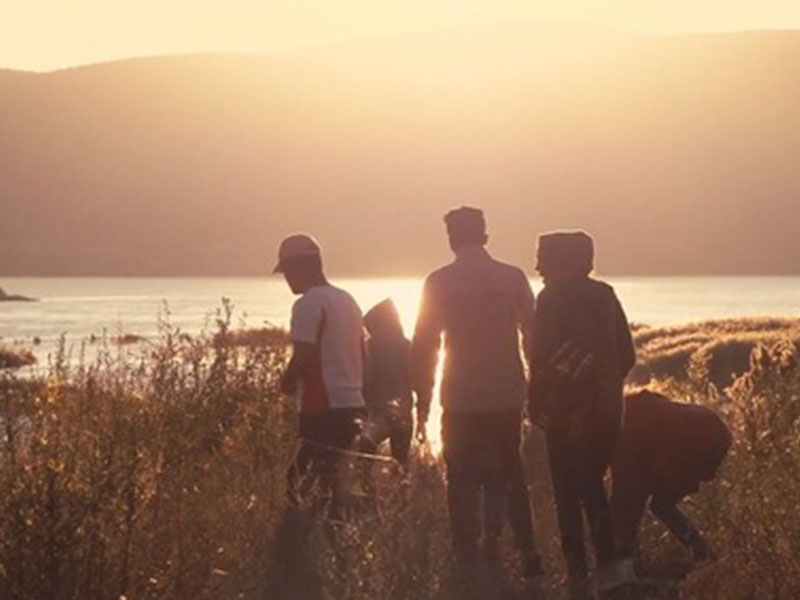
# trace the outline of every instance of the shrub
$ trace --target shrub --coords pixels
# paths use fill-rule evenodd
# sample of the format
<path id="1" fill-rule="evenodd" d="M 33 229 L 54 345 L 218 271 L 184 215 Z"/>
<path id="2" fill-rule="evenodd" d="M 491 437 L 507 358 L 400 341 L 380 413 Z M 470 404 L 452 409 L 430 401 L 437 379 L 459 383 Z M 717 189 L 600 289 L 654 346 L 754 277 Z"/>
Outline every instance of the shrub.
<path id="1" fill-rule="evenodd" d="M 797 366 L 797 348 L 790 339 L 767 346 L 757 344 L 750 354 L 748 369 L 723 395 L 708 377 L 711 354 L 697 356 L 689 377 L 680 382 L 673 380 L 662 383 L 662 391 L 676 399 L 713 406 L 726 420 L 734 433 L 734 444 L 717 478 L 687 502 L 689 511 L 701 530 L 709 534 L 721 556 L 719 563 L 687 578 L 680 597 L 700 600 L 789 599 L 800 597 L 800 522 L 797 518 L 796 499 L 800 493 L 800 370 Z M 651 569 L 673 571 L 674 563 L 681 560 L 681 550 L 675 541 L 663 536 L 664 529 L 652 523 L 646 528 L 643 543 Z"/>
<path id="2" fill-rule="evenodd" d="M 286 350 L 280 343 L 238 352 L 210 345 L 206 339 L 180 342 L 178 333 L 164 324 L 159 344 L 143 350 L 138 361 L 123 360 L 105 347 L 94 363 L 69 367 L 60 355 L 47 378 L 24 382 L 6 375 L 0 384 L 0 407 L 4 432 L 0 454 L 0 589 L 2 598 L 171 598 L 208 597 L 228 577 L 267 553 L 269 533 L 274 526 L 283 495 L 281 472 L 292 451 L 292 408 L 277 392 L 277 374 Z"/>
<path id="3" fill-rule="evenodd" d="M 0 380 L 0 598 L 56 600 L 78 598 L 212 599 L 379 600 L 529 599 L 512 552 L 505 552 L 503 577 L 460 579 L 452 569 L 442 464 L 419 447 L 406 475 L 386 462 L 352 457 L 343 466 L 353 518 L 331 523 L 310 503 L 290 508 L 285 501 L 285 472 L 296 443 L 294 404 L 278 392 L 279 376 L 286 358 L 286 335 L 274 330 L 243 334 L 229 331 L 230 307 L 222 308 L 215 332 L 189 337 L 163 323 L 159 337 L 131 351 L 100 341 L 96 359 L 71 366 L 60 351 L 46 374 L 23 377 L 7 370 Z M 800 526 L 795 505 L 800 489 L 800 373 L 794 341 L 755 346 L 746 370 L 724 394 L 715 383 L 718 352 L 711 339 L 670 377 L 661 378 L 656 385 L 675 400 L 706 403 L 720 411 L 735 432 L 735 444 L 717 479 L 687 502 L 689 513 L 723 555 L 719 563 L 677 585 L 677 580 L 636 598 L 679 598 L 701 600 L 789 599 L 800 597 Z M 552 581 L 564 572 L 542 434 L 527 434 L 524 447 L 539 546 Z M 682 550 L 657 523 L 648 522 L 641 537 L 644 570 L 651 575 L 681 575 Z M 363 494 L 364 472 L 369 472 L 377 495 Z M 649 344 L 669 348 L 647 332 Z"/>
<path id="4" fill-rule="evenodd" d="M 36 364 L 36 358 L 30 351 L 24 350 L 18 350 L 0 345 L 0 369 L 15 369 Z"/>
<path id="5" fill-rule="evenodd" d="M 717 387 L 722 388 L 732 384 L 734 379 L 748 370 L 750 353 L 759 344 L 770 345 L 783 340 L 791 340 L 796 346 L 800 346 L 800 319 L 754 318 L 743 318 L 704 322 L 680 326 L 657 328 L 639 327 L 634 333 L 634 341 L 637 347 L 638 361 L 629 378 L 631 383 L 641 385 L 653 380 L 685 376 L 692 361 L 692 357 L 697 354 L 709 357 L 709 378 Z"/>

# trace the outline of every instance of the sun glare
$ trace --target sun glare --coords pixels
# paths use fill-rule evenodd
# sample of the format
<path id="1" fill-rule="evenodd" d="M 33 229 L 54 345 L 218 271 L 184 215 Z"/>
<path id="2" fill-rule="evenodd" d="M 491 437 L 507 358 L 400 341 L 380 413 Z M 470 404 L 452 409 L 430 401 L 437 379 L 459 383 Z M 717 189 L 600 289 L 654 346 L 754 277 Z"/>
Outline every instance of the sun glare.
<path id="1" fill-rule="evenodd" d="M 357 299 L 364 312 L 385 299 L 392 298 L 398 310 L 405 334 L 410 338 L 413 334 L 416 319 L 422 292 L 422 280 L 418 278 L 387 278 L 374 280 L 374 285 L 359 287 Z M 444 350 L 440 351 L 436 377 L 436 381 L 427 431 L 429 443 L 433 452 L 437 454 L 441 451 L 441 438 L 440 425 L 442 412 L 439 393 L 444 354 Z"/>

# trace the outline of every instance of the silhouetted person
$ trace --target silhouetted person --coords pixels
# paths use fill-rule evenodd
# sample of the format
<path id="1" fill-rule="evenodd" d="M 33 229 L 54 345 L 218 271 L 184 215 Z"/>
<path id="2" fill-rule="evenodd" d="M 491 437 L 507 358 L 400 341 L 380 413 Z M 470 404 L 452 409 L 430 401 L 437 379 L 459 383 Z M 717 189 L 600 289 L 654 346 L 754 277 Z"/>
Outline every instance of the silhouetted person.
<path id="1" fill-rule="evenodd" d="M 392 456 L 403 465 L 407 465 L 413 430 L 413 419 L 412 415 L 413 395 L 411 387 L 410 362 L 410 341 L 405 337 L 396 307 L 388 298 L 369 310 L 364 317 L 364 324 L 369 334 L 364 377 L 364 396 L 369 417 L 360 439 L 360 449 L 365 452 L 375 453 L 382 442 L 389 439 Z"/>
<path id="2" fill-rule="evenodd" d="M 357 304 L 348 293 L 329 284 L 324 275 L 319 245 L 309 235 L 297 234 L 284 239 L 279 248 L 279 262 L 274 271 L 283 274 L 292 291 L 300 296 L 292 308 L 291 326 L 292 356 L 281 383 L 284 392 L 298 396 L 300 445 L 288 475 L 290 496 L 296 501 L 314 484 L 318 481 L 332 516 L 338 516 L 339 500 L 336 469 L 343 454 L 335 450 L 350 448 L 359 431 L 364 409 L 362 390 L 364 341 L 361 312 Z"/>
<path id="3" fill-rule="evenodd" d="M 532 369 L 529 412 L 531 418 L 546 429 L 550 467 L 568 576 L 567 583 L 574 598 L 584 597 L 590 593 L 584 537 L 583 512 L 588 518 L 597 566 L 595 579 L 599 590 L 614 588 L 633 575 L 622 572 L 615 558 L 611 511 L 603 482 L 623 422 L 623 381 L 636 359 L 627 320 L 612 287 L 589 276 L 593 269 L 594 251 L 592 238 L 583 232 L 558 232 L 539 236 L 537 269 L 543 277 L 545 285 L 537 304 L 531 347 Z"/>
<path id="4" fill-rule="evenodd" d="M 732 437 L 728 428 L 715 412 L 703 406 L 673 402 L 658 393 L 643 391 L 627 397 L 625 424 L 611 465 L 613 480 L 612 505 L 620 555 L 632 564 L 637 534 L 642 516 L 649 503 L 650 510 L 689 551 L 694 566 L 701 566 L 713 560 L 715 555 L 704 538 L 677 506 L 684 497 L 699 490 L 699 483 L 712 480 L 731 446 Z"/>
<path id="5" fill-rule="evenodd" d="M 445 217 L 450 246 L 455 254 L 455 261 L 430 274 L 426 279 L 412 346 L 412 374 L 419 407 L 418 419 L 423 432 L 427 420 L 442 334 L 445 347 L 443 376 L 441 385 L 443 453 L 447 468 L 447 497 L 451 530 L 456 557 L 462 565 L 470 565 L 476 560 L 481 527 L 479 506 L 481 491 L 484 497 L 483 547 L 487 558 L 493 561 L 497 555 L 506 499 L 517 545 L 523 554 L 527 575 L 540 575 L 541 567 L 534 545 L 530 507 L 520 458 L 521 412 L 524 405 L 526 383 L 520 351 L 520 331 L 526 336 L 533 320 L 534 297 L 525 274 L 519 269 L 494 260 L 484 248 L 488 239 L 482 210 L 465 207 L 449 212 Z"/>

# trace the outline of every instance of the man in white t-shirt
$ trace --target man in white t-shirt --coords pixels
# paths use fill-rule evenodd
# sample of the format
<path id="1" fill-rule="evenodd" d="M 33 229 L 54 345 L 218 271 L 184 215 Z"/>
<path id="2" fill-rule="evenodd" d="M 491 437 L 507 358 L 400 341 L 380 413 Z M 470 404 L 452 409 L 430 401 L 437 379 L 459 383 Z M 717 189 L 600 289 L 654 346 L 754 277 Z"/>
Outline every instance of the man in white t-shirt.
<path id="1" fill-rule="evenodd" d="M 360 431 L 364 408 L 362 390 L 364 350 L 364 335 L 360 308 L 348 293 L 329 284 L 323 272 L 320 246 L 311 236 L 297 233 L 284 239 L 279 248 L 279 260 L 274 272 L 283 274 L 293 293 L 300 296 L 293 305 L 291 321 L 292 356 L 281 382 L 283 392 L 297 396 L 298 401 L 300 446 L 289 472 L 289 488 L 291 497 L 296 500 L 302 496 L 303 491 L 319 478 L 333 514 L 339 510 L 335 471 L 342 454 L 336 450 L 349 448 Z"/>

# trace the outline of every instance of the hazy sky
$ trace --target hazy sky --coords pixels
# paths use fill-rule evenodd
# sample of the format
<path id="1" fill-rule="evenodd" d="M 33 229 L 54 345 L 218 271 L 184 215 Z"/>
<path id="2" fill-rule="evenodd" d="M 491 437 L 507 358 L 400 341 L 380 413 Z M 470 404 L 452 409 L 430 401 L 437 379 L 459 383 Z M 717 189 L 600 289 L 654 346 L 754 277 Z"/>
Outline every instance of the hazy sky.
<path id="1" fill-rule="evenodd" d="M 800 0 L 324 0 L 0 0 L 0 67 L 39 70 L 142 55 L 196 52 L 260 52 L 295 48 L 369 36 L 491 23 L 504 23 L 531 20 L 568 20 L 639 31 L 656 32 L 726 31 L 748 29 L 800 28 Z"/>

